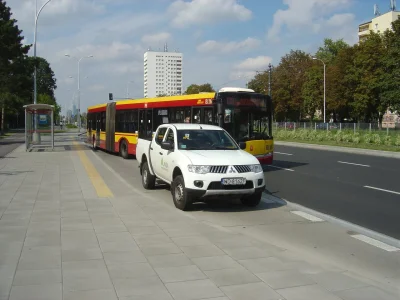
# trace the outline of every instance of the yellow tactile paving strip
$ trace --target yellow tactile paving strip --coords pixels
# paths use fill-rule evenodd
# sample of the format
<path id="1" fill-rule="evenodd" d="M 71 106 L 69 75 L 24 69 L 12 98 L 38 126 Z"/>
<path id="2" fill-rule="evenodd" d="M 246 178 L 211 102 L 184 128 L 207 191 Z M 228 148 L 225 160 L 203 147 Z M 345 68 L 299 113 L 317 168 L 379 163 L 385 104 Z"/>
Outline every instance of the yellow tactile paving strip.
<path id="1" fill-rule="evenodd" d="M 84 167 L 95 189 L 98 196 L 98 197 L 103 198 L 109 198 L 113 197 L 113 194 L 97 170 L 89 159 L 84 150 L 78 150 L 77 152 Z M 83 147 L 85 147 L 84 146 L 74 141 L 74 145 L 79 145 Z"/>

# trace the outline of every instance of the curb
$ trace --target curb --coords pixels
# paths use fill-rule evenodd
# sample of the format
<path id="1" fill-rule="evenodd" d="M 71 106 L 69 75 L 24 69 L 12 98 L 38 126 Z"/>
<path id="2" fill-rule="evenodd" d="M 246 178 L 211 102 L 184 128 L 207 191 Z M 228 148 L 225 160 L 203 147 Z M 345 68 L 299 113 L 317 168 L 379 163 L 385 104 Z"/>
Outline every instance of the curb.
<path id="1" fill-rule="evenodd" d="M 297 210 L 303 211 L 321 219 L 332 224 L 338 225 L 351 231 L 368 236 L 369 237 L 397 248 L 400 248 L 400 240 L 391 237 L 386 235 L 366 228 L 344 220 L 328 215 L 306 207 L 277 197 L 270 194 L 264 192 L 262 199 L 264 202 L 271 203 L 271 202 Z"/>
<path id="2" fill-rule="evenodd" d="M 374 150 L 345 147 L 336 146 L 320 145 L 293 142 L 275 141 L 274 140 L 274 144 L 277 145 L 293 147 L 322 150 L 328 151 L 341 152 L 356 154 L 375 156 L 393 158 L 400 159 L 400 152 L 395 152 L 379 150 Z"/>

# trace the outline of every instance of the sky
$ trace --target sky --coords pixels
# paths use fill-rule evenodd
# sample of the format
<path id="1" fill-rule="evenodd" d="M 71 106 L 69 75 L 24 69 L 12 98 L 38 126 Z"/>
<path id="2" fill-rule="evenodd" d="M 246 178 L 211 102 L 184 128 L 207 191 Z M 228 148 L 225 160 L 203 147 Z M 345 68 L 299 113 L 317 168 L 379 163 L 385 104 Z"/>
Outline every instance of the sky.
<path id="1" fill-rule="evenodd" d="M 286 53 L 298 49 L 314 54 L 323 43 L 324 38 L 343 39 L 351 45 L 357 42 L 358 25 L 372 19 L 374 3 L 378 5 L 382 14 L 389 10 L 390 0 L 51 0 L 43 9 L 38 19 L 37 55 L 44 58 L 50 63 L 57 80 L 56 98 L 62 109 L 63 114 L 77 102 L 78 59 L 82 57 L 80 68 L 81 112 L 86 111 L 88 106 L 108 102 L 108 93 L 113 92 L 114 98 L 143 98 L 143 56 L 149 47 L 153 50 L 163 49 L 166 42 L 169 50 L 183 52 L 183 85 L 210 83 L 217 89 L 226 86 L 244 87 L 257 71 L 265 71 L 269 63 L 276 65 Z M 25 44 L 33 44 L 34 39 L 35 1 L 39 8 L 48 0 L 8 0 L 8 4 L 23 33 Z M 32 47 L 29 55 L 34 55 Z"/>

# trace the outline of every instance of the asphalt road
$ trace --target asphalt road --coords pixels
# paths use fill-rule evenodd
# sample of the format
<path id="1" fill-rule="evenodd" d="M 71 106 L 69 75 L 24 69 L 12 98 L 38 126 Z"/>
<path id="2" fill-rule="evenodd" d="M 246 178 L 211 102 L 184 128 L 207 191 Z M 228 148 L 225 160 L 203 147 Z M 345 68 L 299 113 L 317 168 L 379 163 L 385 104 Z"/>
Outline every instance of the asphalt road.
<path id="1" fill-rule="evenodd" d="M 0 158 L 4 157 L 6 155 L 15 149 L 24 142 L 24 133 L 13 133 L 12 136 L 7 137 L 0 139 Z"/>
<path id="2" fill-rule="evenodd" d="M 281 198 L 364 227 L 400 240 L 400 160 L 398 159 L 344 153 L 284 146 L 276 146 L 275 150 L 273 166 L 267 168 L 265 175 L 268 191 Z"/>

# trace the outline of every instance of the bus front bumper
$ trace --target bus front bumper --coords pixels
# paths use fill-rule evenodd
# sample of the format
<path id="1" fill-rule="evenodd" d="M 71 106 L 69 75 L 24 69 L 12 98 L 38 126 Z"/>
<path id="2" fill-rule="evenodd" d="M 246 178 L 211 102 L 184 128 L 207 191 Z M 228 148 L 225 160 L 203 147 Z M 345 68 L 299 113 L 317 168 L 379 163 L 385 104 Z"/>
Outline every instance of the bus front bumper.
<path id="1" fill-rule="evenodd" d="M 273 158 L 273 153 L 269 153 L 265 155 L 255 155 L 255 156 L 259 161 L 261 165 L 268 165 L 272 164 Z"/>

